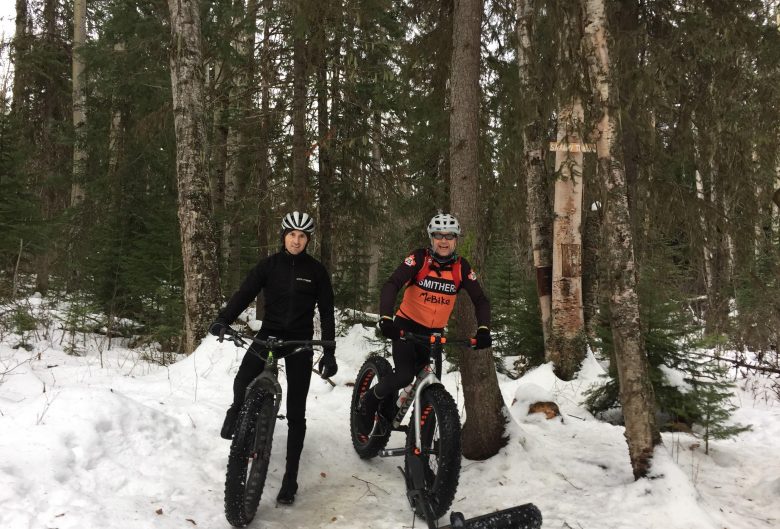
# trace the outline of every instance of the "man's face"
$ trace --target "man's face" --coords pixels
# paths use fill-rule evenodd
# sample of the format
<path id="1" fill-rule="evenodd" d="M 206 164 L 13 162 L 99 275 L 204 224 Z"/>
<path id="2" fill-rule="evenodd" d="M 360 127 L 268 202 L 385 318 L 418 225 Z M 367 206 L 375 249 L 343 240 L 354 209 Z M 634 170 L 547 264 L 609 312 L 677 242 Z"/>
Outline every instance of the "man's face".
<path id="1" fill-rule="evenodd" d="M 455 251 L 457 244 L 457 237 L 455 234 L 448 232 L 435 232 L 431 234 L 431 245 L 435 253 L 442 257 L 450 256 Z"/>
<path id="2" fill-rule="evenodd" d="M 285 248 L 291 255 L 299 255 L 304 249 L 308 241 L 308 237 L 305 232 L 298 230 L 293 230 L 285 235 L 284 242 Z"/>

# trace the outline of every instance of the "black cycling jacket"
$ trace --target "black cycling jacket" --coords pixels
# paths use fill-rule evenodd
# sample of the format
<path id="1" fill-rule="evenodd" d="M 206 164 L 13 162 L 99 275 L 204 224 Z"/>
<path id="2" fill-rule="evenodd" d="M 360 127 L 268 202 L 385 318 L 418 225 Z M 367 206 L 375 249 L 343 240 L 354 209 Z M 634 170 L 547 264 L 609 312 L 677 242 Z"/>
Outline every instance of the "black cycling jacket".
<path id="1" fill-rule="evenodd" d="M 294 256 L 283 250 L 259 262 L 251 271 L 218 316 L 228 324 L 233 323 L 238 316 L 258 295 L 263 289 L 265 302 L 265 314 L 263 319 L 262 328 L 271 332 L 275 331 L 284 333 L 288 338 L 309 339 L 313 336 L 314 309 L 316 304 L 320 317 L 323 340 L 335 340 L 334 296 L 330 278 L 324 266 L 304 251 Z"/>

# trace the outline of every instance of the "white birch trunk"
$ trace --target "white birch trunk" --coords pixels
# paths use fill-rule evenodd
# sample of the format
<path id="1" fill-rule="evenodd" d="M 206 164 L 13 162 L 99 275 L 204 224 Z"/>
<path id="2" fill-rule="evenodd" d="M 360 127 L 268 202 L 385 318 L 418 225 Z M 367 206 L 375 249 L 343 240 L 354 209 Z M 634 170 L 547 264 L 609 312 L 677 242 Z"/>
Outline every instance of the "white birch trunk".
<path id="1" fill-rule="evenodd" d="M 222 233 L 222 251 L 225 291 L 232 291 L 237 288 L 240 277 L 240 221 L 237 207 L 243 171 L 245 171 L 245 156 L 247 141 L 246 117 L 252 102 L 250 84 L 254 51 L 255 20 L 257 7 L 256 0 L 250 0 L 245 7 L 243 0 L 238 0 L 235 6 L 239 7 L 234 25 L 242 24 L 241 28 L 236 28 L 236 37 L 233 43 L 236 55 L 242 59 L 239 65 L 232 69 L 233 73 L 230 97 L 229 112 L 224 189 L 224 217 Z"/>
<path id="2" fill-rule="evenodd" d="M 74 131 L 74 138 L 71 194 L 70 203 L 72 207 L 81 204 L 85 197 L 83 182 L 87 155 L 85 144 L 85 124 L 86 120 L 85 105 L 86 101 L 84 87 L 84 75 L 85 65 L 82 53 L 82 49 L 86 42 L 86 0 L 74 0 L 73 11 L 72 74 L 72 119 Z"/>
<path id="3" fill-rule="evenodd" d="M 528 110 L 529 116 L 522 122 L 527 195 L 527 212 L 530 230 L 533 255 L 545 348 L 547 352 L 551 330 L 552 313 L 551 308 L 552 254 L 552 220 L 547 188 L 546 173 L 544 169 L 544 153 L 541 141 L 541 127 L 538 109 L 534 97 L 532 107 Z M 532 46 L 532 21 L 534 14 L 533 0 L 517 0 L 517 11 L 518 61 L 521 95 L 529 100 L 534 91 L 531 68 Z"/>
<path id="4" fill-rule="evenodd" d="M 107 167 L 108 180 L 112 186 L 116 186 L 118 196 L 119 183 L 117 180 L 119 162 L 122 151 L 123 133 L 122 114 L 119 109 L 114 108 L 112 112 L 112 118 L 109 131 L 108 160 Z M 114 53 L 118 55 L 124 52 L 125 48 L 123 43 L 119 42 L 114 45 Z"/>
<path id="5" fill-rule="evenodd" d="M 649 374 L 640 321 L 634 253 L 626 182 L 622 162 L 622 148 L 619 143 L 618 119 L 613 111 L 616 106 L 610 91 L 610 67 L 608 49 L 608 34 L 604 0 L 581 0 L 585 15 L 584 38 L 594 97 L 601 105 L 601 116 L 597 125 L 597 142 L 598 170 L 606 195 L 604 225 L 609 273 L 611 326 L 620 388 L 620 397 L 626 426 L 625 431 L 633 473 L 636 479 L 646 476 L 650 468 L 655 445 L 662 441 L 655 420 L 655 397 Z"/>
<path id="6" fill-rule="evenodd" d="M 578 370 L 585 355 L 584 324 L 581 266 L 582 259 L 581 236 L 583 189 L 582 173 L 583 163 L 582 140 L 579 132 L 582 128 L 584 113 L 581 102 L 575 98 L 569 106 L 559 111 L 555 166 L 556 174 L 554 206 L 552 273 L 552 329 L 548 360 L 554 362 L 556 373 L 565 380 L 570 380 Z"/>
<path id="7" fill-rule="evenodd" d="M 172 33 L 171 74 L 174 121 L 177 146 L 176 160 L 178 192 L 178 214 L 182 248 L 184 283 L 185 329 L 184 351 L 190 353 L 208 330 L 208 325 L 218 309 L 220 302 L 219 274 L 217 264 L 217 254 L 209 201 L 208 177 L 205 156 L 206 149 L 204 87 L 199 4 L 196 0 L 169 0 Z"/>
<path id="8" fill-rule="evenodd" d="M 699 222 L 703 240 L 702 247 L 705 277 L 704 276 L 706 290 L 709 294 L 712 290 L 713 266 L 712 262 L 713 258 L 708 233 L 708 226 L 702 209 L 706 207 L 707 199 L 707 193 L 705 193 L 704 182 L 701 173 L 697 167 L 695 170 L 695 177 L 697 197 L 700 203 Z"/>

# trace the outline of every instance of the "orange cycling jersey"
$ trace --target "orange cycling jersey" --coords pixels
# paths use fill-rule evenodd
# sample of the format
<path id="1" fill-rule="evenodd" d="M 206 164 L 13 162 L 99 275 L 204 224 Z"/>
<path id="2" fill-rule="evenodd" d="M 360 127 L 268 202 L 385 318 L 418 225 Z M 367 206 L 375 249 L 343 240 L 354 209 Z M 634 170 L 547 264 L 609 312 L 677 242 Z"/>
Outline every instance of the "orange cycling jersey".
<path id="1" fill-rule="evenodd" d="M 468 293 L 473 303 L 478 326 L 490 326 L 490 304 L 482 289 L 470 264 L 465 258 L 457 257 L 450 263 L 442 265 L 433 258 L 429 249 L 420 248 L 409 254 L 390 276 L 381 289 L 380 300 L 380 317 L 390 317 L 394 312 L 397 319 L 414 322 L 427 329 L 441 329 L 445 327 L 453 309 L 457 292 L 462 288 Z M 396 312 L 394 308 L 398 293 L 405 288 L 400 308 Z"/>
<path id="2" fill-rule="evenodd" d="M 406 288 L 397 315 L 417 322 L 429 328 L 442 328 L 446 326 L 454 306 L 457 293 L 462 280 L 461 260 L 459 256 L 451 265 L 440 267 L 434 263 L 430 254 L 426 252 L 422 266 Z"/>

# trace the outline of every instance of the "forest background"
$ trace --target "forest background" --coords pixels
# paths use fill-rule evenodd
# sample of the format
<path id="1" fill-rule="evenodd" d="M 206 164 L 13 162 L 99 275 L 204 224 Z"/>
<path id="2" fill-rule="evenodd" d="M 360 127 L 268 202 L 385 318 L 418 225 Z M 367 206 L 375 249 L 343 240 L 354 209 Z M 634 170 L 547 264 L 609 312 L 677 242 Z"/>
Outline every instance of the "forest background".
<path id="1" fill-rule="evenodd" d="M 474 263 L 493 303 L 495 345 L 489 357 L 524 355 L 511 369 L 495 364 L 514 377 L 549 359 L 564 379 L 572 377 L 588 346 L 613 361 L 613 377 L 621 379 L 621 365 L 632 364 L 654 390 L 643 397 L 664 412 L 660 427 L 709 421 L 708 405 L 724 406 L 715 366 L 702 366 L 688 354 L 696 345 L 713 345 L 741 352 L 733 361 L 778 370 L 780 223 L 778 212 L 780 121 L 780 41 L 776 2 L 758 0 L 581 2 L 519 1 L 335 1 L 219 0 L 214 2 L 105 0 L 16 0 L 14 33 L 2 43 L 6 59 L 0 105 L 0 295 L 7 302 L 0 325 L 18 331 L 35 324 L 24 302 L 34 290 L 69 302 L 68 327 L 132 337 L 135 345 L 158 344 L 160 362 L 194 349 L 217 310 L 252 265 L 279 248 L 279 218 L 294 208 L 309 211 L 319 220 L 311 252 L 331 270 L 339 308 L 376 313 L 381 282 L 409 251 L 426 243 L 424 224 L 439 210 L 454 212 L 466 228 L 459 250 Z M 705 387 L 692 410 L 661 376 L 663 366 L 681 368 Z M 617 405 L 618 382 L 590 402 L 600 412 Z M 657 442 L 656 424 L 646 424 L 644 445 Z M 642 458 L 632 451 L 635 476 L 643 475 Z M 459 309 L 457 323 L 466 333 L 471 325 Z"/>

